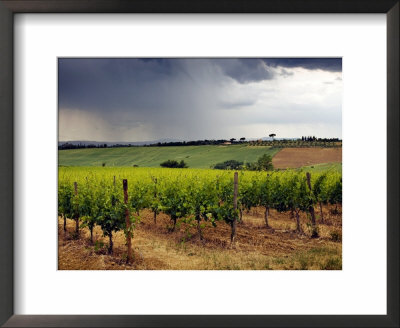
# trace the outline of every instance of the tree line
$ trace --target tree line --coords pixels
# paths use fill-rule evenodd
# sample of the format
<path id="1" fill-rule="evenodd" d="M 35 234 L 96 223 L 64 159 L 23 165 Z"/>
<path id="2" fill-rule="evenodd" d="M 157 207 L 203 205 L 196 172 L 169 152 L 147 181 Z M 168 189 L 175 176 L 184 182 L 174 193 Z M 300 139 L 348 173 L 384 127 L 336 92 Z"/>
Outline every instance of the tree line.
<path id="1" fill-rule="evenodd" d="M 138 145 L 132 144 L 113 144 L 108 145 L 107 143 L 97 144 L 85 144 L 81 143 L 77 144 L 68 143 L 64 143 L 58 146 L 59 150 L 94 148 L 111 148 L 134 147 L 158 147 L 181 146 L 192 146 L 213 145 L 236 144 L 242 144 L 244 143 L 254 145 L 266 145 L 289 144 L 293 143 L 295 145 L 301 142 L 317 142 L 322 145 L 322 143 L 332 143 L 341 142 L 341 139 L 337 138 L 318 138 L 314 136 L 303 136 L 301 138 L 275 140 L 274 138 L 277 134 L 270 134 L 269 136 L 274 140 L 248 140 L 244 137 L 239 138 L 221 139 L 216 140 L 212 139 L 208 139 L 193 141 L 183 141 L 163 142 L 159 142 L 151 144 Z"/>

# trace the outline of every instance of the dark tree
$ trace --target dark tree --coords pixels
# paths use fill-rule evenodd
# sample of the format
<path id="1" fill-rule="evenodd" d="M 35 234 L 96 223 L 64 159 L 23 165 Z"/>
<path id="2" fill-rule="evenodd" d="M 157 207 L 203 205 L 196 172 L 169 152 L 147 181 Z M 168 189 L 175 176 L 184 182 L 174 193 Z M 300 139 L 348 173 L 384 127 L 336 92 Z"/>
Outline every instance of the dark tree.
<path id="1" fill-rule="evenodd" d="M 185 160 L 181 160 L 178 166 L 178 168 L 188 168 L 188 165 L 183 161 Z"/>
<path id="2" fill-rule="evenodd" d="M 257 163 L 259 170 L 266 171 L 273 170 L 272 158 L 270 155 L 266 154 L 263 154 L 257 161 Z"/>
<path id="3" fill-rule="evenodd" d="M 219 163 L 214 166 L 214 169 L 229 169 L 234 170 L 241 169 L 243 162 L 241 162 L 234 160 L 229 160 L 222 163 Z"/>
<path id="4" fill-rule="evenodd" d="M 180 162 L 173 160 L 168 160 L 163 162 L 159 165 L 162 167 L 173 168 L 186 168 L 188 167 L 186 163 L 182 160 Z"/>

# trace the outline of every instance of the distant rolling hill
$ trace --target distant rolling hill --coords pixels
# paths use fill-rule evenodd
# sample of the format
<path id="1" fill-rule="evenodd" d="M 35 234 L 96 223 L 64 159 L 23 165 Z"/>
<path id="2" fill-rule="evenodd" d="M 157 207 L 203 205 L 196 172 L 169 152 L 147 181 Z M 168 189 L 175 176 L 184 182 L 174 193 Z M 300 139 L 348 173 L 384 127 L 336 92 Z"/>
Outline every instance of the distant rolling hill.
<path id="1" fill-rule="evenodd" d="M 85 140 L 79 141 L 60 141 L 58 142 L 58 146 L 60 146 L 64 144 L 81 145 L 93 145 L 97 146 L 107 144 L 107 146 L 122 145 L 133 145 L 137 146 L 148 145 L 159 143 L 178 142 L 182 140 L 170 138 L 163 138 L 165 139 L 161 139 L 150 141 L 136 141 L 132 142 L 120 141 L 115 142 L 105 141 L 83 141 Z"/>
<path id="2" fill-rule="evenodd" d="M 204 146 L 179 146 L 157 147 L 133 147 L 111 148 L 78 149 L 66 150 L 59 150 L 59 165 L 68 166 L 101 166 L 104 162 L 106 166 L 130 166 L 137 165 L 140 167 L 159 167 L 162 162 L 169 159 L 178 161 L 183 160 L 192 168 L 209 168 L 215 164 L 229 160 L 236 160 L 244 162 L 254 162 L 261 156 L 266 153 L 273 156 L 280 150 L 266 146 L 258 146 L 254 147 L 246 145 L 206 145 Z"/>

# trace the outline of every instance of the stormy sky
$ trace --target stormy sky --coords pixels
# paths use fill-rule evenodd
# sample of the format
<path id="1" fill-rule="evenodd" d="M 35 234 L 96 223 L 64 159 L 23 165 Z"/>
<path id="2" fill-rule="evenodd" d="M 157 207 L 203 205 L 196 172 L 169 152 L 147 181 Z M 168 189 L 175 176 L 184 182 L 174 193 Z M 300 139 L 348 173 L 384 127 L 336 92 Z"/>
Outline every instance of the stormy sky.
<path id="1" fill-rule="evenodd" d="M 279 137 L 300 137 L 305 134 L 320 137 L 341 137 L 342 101 L 342 58 L 251 58 L 229 59 L 172 59 L 124 59 L 120 58 L 96 59 L 60 58 L 58 62 L 59 141 L 87 140 L 94 141 L 148 141 L 166 138 L 184 140 L 247 138 L 263 138 L 274 132 Z"/>

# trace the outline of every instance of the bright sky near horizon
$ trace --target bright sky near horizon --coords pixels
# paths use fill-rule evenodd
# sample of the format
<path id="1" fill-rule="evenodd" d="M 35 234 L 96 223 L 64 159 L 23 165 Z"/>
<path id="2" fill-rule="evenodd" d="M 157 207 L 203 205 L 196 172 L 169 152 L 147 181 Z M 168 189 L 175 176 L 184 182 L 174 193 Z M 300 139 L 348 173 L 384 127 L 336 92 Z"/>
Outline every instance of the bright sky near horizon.
<path id="1" fill-rule="evenodd" d="M 141 59 L 129 58 L 61 58 L 58 65 L 59 83 L 58 89 L 59 103 L 59 141 L 87 140 L 94 141 L 148 141 L 166 138 L 184 140 L 247 138 L 261 138 L 273 133 L 282 138 L 300 137 L 306 135 L 321 137 L 342 137 L 342 58 L 242 58 L 238 59 L 204 58 L 145 58 Z"/>

